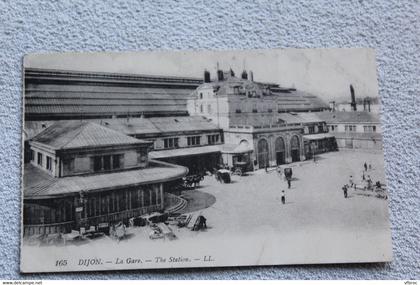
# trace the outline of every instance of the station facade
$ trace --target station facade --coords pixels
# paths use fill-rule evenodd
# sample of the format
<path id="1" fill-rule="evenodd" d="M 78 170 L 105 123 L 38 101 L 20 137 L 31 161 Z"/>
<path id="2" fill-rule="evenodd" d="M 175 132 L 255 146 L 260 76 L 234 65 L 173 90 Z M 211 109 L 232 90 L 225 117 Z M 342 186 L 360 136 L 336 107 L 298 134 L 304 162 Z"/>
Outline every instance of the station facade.
<path id="1" fill-rule="evenodd" d="M 219 69 L 216 80 L 211 81 L 209 72 L 205 71 L 204 76 L 204 83 L 197 88 L 188 102 L 188 110 L 190 114 L 204 116 L 223 129 L 226 147 L 222 152 L 229 165 L 247 159 L 254 168 L 261 168 L 304 160 L 312 155 L 314 147 L 319 152 L 329 151 L 335 148 L 330 135 L 325 134 L 328 130 L 325 123 L 310 112 L 317 112 L 330 109 L 327 105 L 314 95 L 298 91 L 293 88 L 283 88 L 275 84 L 254 82 L 252 72 L 243 72 L 240 78 L 236 77 L 233 71 L 224 72 Z M 236 154 L 230 150 L 236 149 L 241 144 L 240 151 Z M 246 146 L 251 151 L 244 151 Z"/>

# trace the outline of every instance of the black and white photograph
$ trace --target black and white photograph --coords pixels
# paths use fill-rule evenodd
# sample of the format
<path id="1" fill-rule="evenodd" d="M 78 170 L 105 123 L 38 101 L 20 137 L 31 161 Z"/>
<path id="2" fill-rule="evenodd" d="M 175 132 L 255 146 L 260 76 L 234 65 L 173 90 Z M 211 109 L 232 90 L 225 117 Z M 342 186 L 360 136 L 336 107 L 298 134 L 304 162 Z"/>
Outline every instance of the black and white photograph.
<path id="1" fill-rule="evenodd" d="M 362 48 L 338 49 L 289 49 L 210 51 L 165 51 L 78 53 L 42 53 L 25 55 L 23 63 L 22 197 L 21 272 L 51 272 L 272 265 L 386 262 L 393 260 L 382 140 L 381 111 L 374 50 Z"/>

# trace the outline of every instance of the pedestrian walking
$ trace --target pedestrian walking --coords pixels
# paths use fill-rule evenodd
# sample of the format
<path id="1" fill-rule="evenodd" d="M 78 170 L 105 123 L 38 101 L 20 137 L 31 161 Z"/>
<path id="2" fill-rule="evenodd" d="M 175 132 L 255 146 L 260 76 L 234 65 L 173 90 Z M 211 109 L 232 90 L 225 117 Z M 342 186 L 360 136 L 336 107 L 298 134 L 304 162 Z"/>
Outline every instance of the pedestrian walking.
<path id="1" fill-rule="evenodd" d="M 365 171 L 367 171 L 368 167 L 367 163 L 365 161 L 364 166 Z"/>
<path id="2" fill-rule="evenodd" d="M 369 170 L 373 169 L 372 168 L 372 165 L 370 163 L 369 165 Z"/>
<path id="3" fill-rule="evenodd" d="M 353 181 L 353 177 L 351 174 L 349 180 L 350 187 L 354 187 L 355 189 L 354 179 Z"/>
<path id="4" fill-rule="evenodd" d="M 371 175 L 368 175 L 367 184 L 367 189 L 371 190 L 372 188 L 372 184 L 373 182 L 370 176 Z"/>
<path id="5" fill-rule="evenodd" d="M 362 180 L 365 181 L 366 180 L 365 175 L 365 171 L 363 171 L 362 176 Z"/>
<path id="6" fill-rule="evenodd" d="M 288 188 L 289 190 L 291 187 L 291 178 L 287 178 Z"/>
<path id="7" fill-rule="evenodd" d="M 282 190 L 282 194 L 281 199 L 282 204 L 285 204 L 285 192 L 286 191 Z"/>
<path id="8" fill-rule="evenodd" d="M 342 188 L 344 196 L 344 198 L 347 198 L 348 196 L 348 186 L 345 184 Z"/>

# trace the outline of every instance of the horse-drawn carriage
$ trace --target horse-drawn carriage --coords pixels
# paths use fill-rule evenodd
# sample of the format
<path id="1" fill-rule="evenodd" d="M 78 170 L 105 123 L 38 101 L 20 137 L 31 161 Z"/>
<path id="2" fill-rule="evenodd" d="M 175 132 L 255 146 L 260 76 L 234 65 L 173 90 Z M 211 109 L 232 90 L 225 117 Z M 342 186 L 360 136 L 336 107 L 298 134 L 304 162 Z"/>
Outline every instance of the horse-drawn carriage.
<path id="1" fill-rule="evenodd" d="M 233 175 L 237 175 L 241 176 L 245 174 L 247 170 L 249 162 L 235 162 L 234 165 L 231 170 Z"/>
<path id="2" fill-rule="evenodd" d="M 194 175 L 189 175 L 183 178 L 183 186 L 186 188 L 196 188 L 196 186 L 200 184 L 200 182 L 204 179 L 204 175 L 200 174 L 192 174 Z"/>
<path id="3" fill-rule="evenodd" d="M 293 173 L 292 168 L 285 168 L 284 171 L 284 175 L 286 179 L 287 180 L 291 180 L 292 178 Z"/>

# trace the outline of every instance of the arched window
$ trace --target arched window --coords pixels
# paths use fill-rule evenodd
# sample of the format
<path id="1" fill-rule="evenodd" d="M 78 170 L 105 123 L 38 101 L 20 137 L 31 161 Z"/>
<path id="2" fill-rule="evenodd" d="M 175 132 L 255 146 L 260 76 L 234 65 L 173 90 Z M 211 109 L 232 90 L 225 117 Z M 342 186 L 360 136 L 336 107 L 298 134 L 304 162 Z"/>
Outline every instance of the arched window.
<path id="1" fill-rule="evenodd" d="M 285 162 L 286 151 L 285 150 L 285 143 L 283 138 L 282 137 L 278 137 L 275 141 L 276 162 L 277 165 L 284 164 Z"/>
<path id="2" fill-rule="evenodd" d="M 290 146 L 291 152 L 292 162 L 299 161 L 300 161 L 300 146 L 299 137 L 295 135 L 293 136 L 292 137 L 290 142 L 291 148 Z"/>

